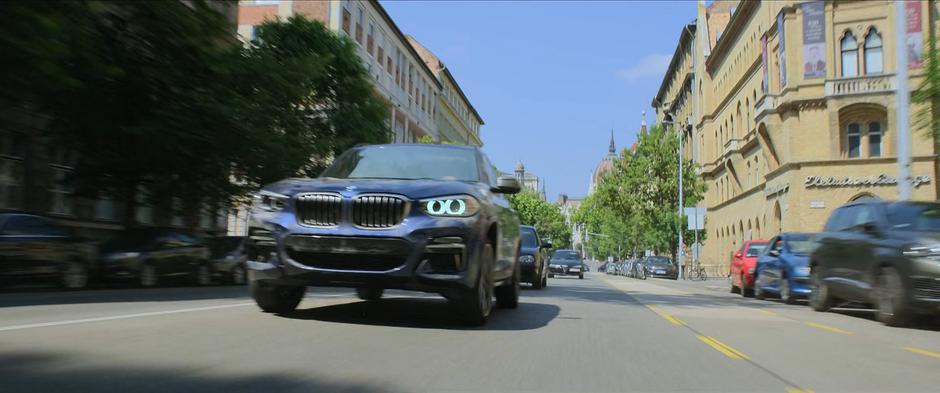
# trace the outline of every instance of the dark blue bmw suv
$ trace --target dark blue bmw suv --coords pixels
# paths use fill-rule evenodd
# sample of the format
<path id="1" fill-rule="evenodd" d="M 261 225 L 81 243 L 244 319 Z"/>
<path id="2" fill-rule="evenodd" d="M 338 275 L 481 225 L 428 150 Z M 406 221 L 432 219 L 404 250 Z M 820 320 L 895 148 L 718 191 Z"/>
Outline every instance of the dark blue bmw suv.
<path id="1" fill-rule="evenodd" d="M 342 154 L 316 179 L 289 179 L 268 185 L 254 196 L 250 218 L 247 251 L 247 265 L 253 297 L 263 311 L 283 313 L 294 310 L 302 299 L 307 286 L 353 287 L 362 300 L 380 299 L 385 289 L 403 289 L 438 293 L 458 304 L 463 317 L 471 324 L 484 324 L 494 304 L 503 308 L 515 308 L 518 302 L 520 277 L 519 256 L 519 221 L 504 195 L 519 192 L 519 184 L 513 177 L 498 177 L 485 155 L 478 148 L 442 145 L 416 145 L 397 144 L 358 146 Z"/>

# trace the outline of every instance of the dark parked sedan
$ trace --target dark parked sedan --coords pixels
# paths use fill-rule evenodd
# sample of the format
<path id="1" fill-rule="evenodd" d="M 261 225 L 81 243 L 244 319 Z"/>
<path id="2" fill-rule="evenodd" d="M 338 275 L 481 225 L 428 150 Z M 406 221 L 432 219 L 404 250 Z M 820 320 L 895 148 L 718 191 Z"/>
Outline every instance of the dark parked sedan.
<path id="1" fill-rule="evenodd" d="M 817 243 L 810 257 L 812 292 L 809 297 L 812 308 L 818 311 L 825 311 L 840 301 L 873 304 L 880 320 L 889 325 L 905 325 L 917 314 L 940 314 L 940 203 L 926 202 L 891 202 L 867 200 L 850 203 L 835 210 L 830 217 L 823 232 L 817 236 Z"/>
<path id="2" fill-rule="evenodd" d="M 555 251 L 550 261 L 550 268 L 552 276 L 563 275 L 577 276 L 581 279 L 583 279 L 583 262 L 579 253 L 573 250 L 568 250 L 560 249 Z M 614 266 L 619 266 L 616 262 Z"/>
<path id="3" fill-rule="evenodd" d="M 222 236 L 213 238 L 206 240 L 210 251 L 210 260 L 212 273 L 214 278 L 226 282 L 237 285 L 242 285 L 246 283 L 247 275 L 245 268 L 245 254 L 244 252 L 245 236 Z"/>
<path id="4" fill-rule="evenodd" d="M 644 266 L 646 269 L 646 275 L 649 277 L 669 278 L 675 280 L 678 278 L 678 270 L 675 264 L 670 258 L 663 256 L 648 256 L 644 261 Z"/>
<path id="5" fill-rule="evenodd" d="M 343 153 L 316 179 L 289 179 L 266 186 L 255 196 L 250 217 L 247 264 L 253 297 L 262 310 L 268 312 L 290 312 L 298 306 L 308 286 L 354 287 L 362 300 L 380 299 L 385 289 L 402 289 L 438 293 L 456 303 L 467 323 L 484 325 L 494 304 L 503 308 L 517 308 L 520 277 L 519 253 L 520 222 L 504 195 L 519 192 L 519 183 L 512 177 L 497 177 L 492 165 L 480 149 L 460 146 L 395 144 L 360 146 Z"/>
<path id="6" fill-rule="evenodd" d="M 100 249 L 99 266 L 100 273 L 104 278 L 119 279 L 136 279 L 140 286 L 149 287 L 158 285 L 163 278 L 185 276 L 191 278 L 194 283 L 200 285 L 209 285 L 212 281 L 211 267 L 208 261 L 210 252 L 202 240 L 194 235 L 171 229 L 139 229 L 124 232 L 103 244 Z"/>
<path id="7" fill-rule="evenodd" d="M 540 241 L 536 228 L 530 226 L 521 226 L 520 251 L 519 262 L 521 266 L 521 280 L 527 282 L 531 283 L 534 289 L 542 289 L 547 285 L 549 257 L 546 250 L 552 247 L 552 243 Z"/>
<path id="8" fill-rule="evenodd" d="M 0 214 L 0 286 L 19 283 L 33 279 L 55 279 L 59 285 L 67 289 L 80 289 L 87 286 L 93 271 L 93 249 L 70 235 L 66 229 L 43 217 L 24 214 Z"/>

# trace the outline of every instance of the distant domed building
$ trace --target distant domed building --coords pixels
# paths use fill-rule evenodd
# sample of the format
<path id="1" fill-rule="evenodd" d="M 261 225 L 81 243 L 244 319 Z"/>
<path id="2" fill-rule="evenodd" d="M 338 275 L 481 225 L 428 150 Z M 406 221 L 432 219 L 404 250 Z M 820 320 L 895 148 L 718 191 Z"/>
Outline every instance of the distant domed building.
<path id="1" fill-rule="evenodd" d="M 592 175 L 589 190 L 589 194 L 594 192 L 601 179 L 604 175 L 614 170 L 614 162 L 618 157 L 615 144 L 613 130 L 611 130 L 611 136 L 608 150 L 608 154 L 604 157 L 595 169 Z M 647 132 L 647 128 L 645 114 L 643 110 L 640 130 L 639 133 L 645 135 Z M 636 147 L 636 142 L 631 147 L 631 151 L 635 153 Z"/>

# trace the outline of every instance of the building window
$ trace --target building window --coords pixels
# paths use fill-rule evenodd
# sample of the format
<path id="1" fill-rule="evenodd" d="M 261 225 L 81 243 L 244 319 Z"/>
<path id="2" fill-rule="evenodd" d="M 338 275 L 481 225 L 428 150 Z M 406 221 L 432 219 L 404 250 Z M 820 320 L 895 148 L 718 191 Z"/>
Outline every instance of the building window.
<path id="1" fill-rule="evenodd" d="M 11 209 L 22 209 L 22 200 L 24 177 L 24 165 L 23 158 L 25 154 L 25 144 L 23 139 L 20 135 L 12 133 L 0 133 L 0 207 Z"/>
<path id="2" fill-rule="evenodd" d="M 379 66 L 381 69 L 384 65 L 386 57 L 385 58 L 384 49 L 381 42 L 384 40 L 380 40 L 380 41 L 377 47 L 376 54 L 377 52 L 376 58 Z"/>
<path id="3" fill-rule="evenodd" d="M 342 11 L 342 29 L 347 35 L 351 35 L 350 24 L 351 26 L 351 15 L 347 8 L 343 8 Z"/>
<path id="4" fill-rule="evenodd" d="M 101 197 L 96 201 L 94 209 L 94 216 L 96 219 L 107 220 L 115 220 L 116 217 L 115 204 L 113 199 L 109 197 Z"/>
<path id="5" fill-rule="evenodd" d="M 71 175 L 73 170 L 71 167 L 55 164 L 50 164 L 51 178 L 49 191 L 51 195 L 50 207 L 49 212 L 53 214 L 68 215 L 73 214 L 74 201 L 73 197 L 74 189 L 71 182 Z"/>
<path id="6" fill-rule="evenodd" d="M 369 52 L 369 55 L 373 55 L 374 43 L 374 27 L 372 23 L 370 23 L 368 27 L 368 31 L 366 41 L 366 48 L 368 54 Z"/>
<path id="7" fill-rule="evenodd" d="M 860 157 L 861 143 L 861 136 L 860 127 L 858 123 L 850 123 L 847 127 L 847 152 L 849 158 L 856 158 Z"/>
<path id="8" fill-rule="evenodd" d="M 881 35 L 873 28 L 866 36 L 864 44 L 865 70 L 866 74 L 879 74 L 883 73 L 883 51 Z"/>
<path id="9" fill-rule="evenodd" d="M 391 76 L 393 72 L 393 61 L 391 57 L 389 55 L 387 58 L 386 65 L 387 63 L 386 72 Z M 380 50 L 381 52 L 381 47 Z"/>
<path id="10" fill-rule="evenodd" d="M 172 212 L 171 225 L 176 226 L 183 226 L 184 224 L 183 210 L 182 201 L 180 198 L 174 197 L 171 201 L 171 210 Z"/>
<path id="11" fill-rule="evenodd" d="M 842 77 L 853 77 L 858 75 L 858 50 L 857 41 L 851 32 L 846 32 L 844 37 L 842 38 L 841 43 Z"/>
<path id="12" fill-rule="evenodd" d="M 363 20 L 364 10 L 361 8 L 358 9 L 358 14 L 355 35 L 355 39 L 359 44 L 363 43 L 362 39 L 363 31 Z"/>
<path id="13" fill-rule="evenodd" d="M 149 225 L 153 225 L 153 209 L 150 204 L 148 194 L 146 188 L 142 186 L 138 187 L 138 188 L 135 200 L 136 202 L 135 221 L 142 224 Z"/>
<path id="14" fill-rule="evenodd" d="M 878 122 L 871 122 L 868 126 L 868 133 L 869 155 L 871 157 L 881 157 L 882 153 L 882 133 L 881 124 Z"/>

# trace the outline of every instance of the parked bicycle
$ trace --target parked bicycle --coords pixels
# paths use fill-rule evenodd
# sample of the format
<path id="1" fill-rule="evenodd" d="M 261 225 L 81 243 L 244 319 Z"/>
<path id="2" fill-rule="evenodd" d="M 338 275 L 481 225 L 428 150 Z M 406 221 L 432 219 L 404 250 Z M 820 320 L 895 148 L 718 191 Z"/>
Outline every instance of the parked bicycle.
<path id="1" fill-rule="evenodd" d="M 705 280 L 708 278 L 705 268 L 701 266 L 698 266 L 691 269 L 688 276 L 690 280 Z"/>

